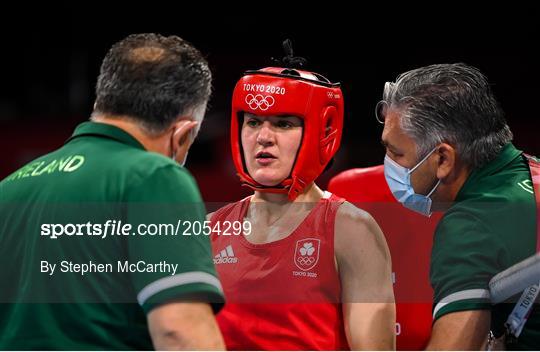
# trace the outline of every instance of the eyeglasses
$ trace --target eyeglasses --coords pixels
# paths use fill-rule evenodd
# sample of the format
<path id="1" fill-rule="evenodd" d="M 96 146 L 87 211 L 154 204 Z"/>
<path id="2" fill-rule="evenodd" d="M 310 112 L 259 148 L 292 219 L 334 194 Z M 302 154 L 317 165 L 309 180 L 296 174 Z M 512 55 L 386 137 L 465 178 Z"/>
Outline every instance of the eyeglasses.
<path id="1" fill-rule="evenodd" d="M 387 101 L 385 100 L 381 100 L 376 104 L 375 109 L 375 116 L 378 122 L 382 124 L 384 124 L 386 115 L 389 105 Z M 384 90 L 383 91 L 383 95 L 384 97 L 388 97 L 391 92 L 390 91 L 392 90 L 394 83 L 392 82 L 385 82 Z"/>
<path id="2" fill-rule="evenodd" d="M 388 104 L 386 101 L 382 100 L 376 104 L 375 109 L 375 115 L 376 119 L 379 123 L 383 124 L 385 123 L 385 119 L 388 108 Z"/>

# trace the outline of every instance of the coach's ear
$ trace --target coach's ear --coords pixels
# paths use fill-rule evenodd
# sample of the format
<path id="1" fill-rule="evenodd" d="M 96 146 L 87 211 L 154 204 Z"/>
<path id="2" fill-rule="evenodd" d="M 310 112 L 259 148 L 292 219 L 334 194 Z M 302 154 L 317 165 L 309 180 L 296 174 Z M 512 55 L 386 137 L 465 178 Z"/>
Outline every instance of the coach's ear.
<path id="1" fill-rule="evenodd" d="M 445 143 L 441 143 L 438 147 L 436 154 L 439 156 L 437 168 L 437 178 L 441 180 L 452 181 L 457 176 L 456 169 L 456 160 L 457 156 L 455 148 L 449 144 Z"/>
<path id="2" fill-rule="evenodd" d="M 180 164 L 180 165 L 184 165 L 187 158 L 188 151 L 192 144 L 195 138 L 198 122 L 190 120 L 180 120 L 173 125 L 174 131 L 172 137 L 172 153 L 174 160 Z"/>

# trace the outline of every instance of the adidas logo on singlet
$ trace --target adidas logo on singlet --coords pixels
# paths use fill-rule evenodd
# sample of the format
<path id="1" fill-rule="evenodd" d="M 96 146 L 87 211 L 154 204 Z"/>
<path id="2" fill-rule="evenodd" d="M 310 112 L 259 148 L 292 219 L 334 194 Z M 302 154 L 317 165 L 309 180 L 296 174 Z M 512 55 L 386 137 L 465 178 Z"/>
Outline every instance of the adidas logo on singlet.
<path id="1" fill-rule="evenodd" d="M 231 245 L 228 245 L 225 249 L 221 250 L 219 254 L 215 255 L 216 256 L 212 259 L 215 265 L 220 264 L 233 264 L 238 262 L 238 258 L 235 256 Z"/>

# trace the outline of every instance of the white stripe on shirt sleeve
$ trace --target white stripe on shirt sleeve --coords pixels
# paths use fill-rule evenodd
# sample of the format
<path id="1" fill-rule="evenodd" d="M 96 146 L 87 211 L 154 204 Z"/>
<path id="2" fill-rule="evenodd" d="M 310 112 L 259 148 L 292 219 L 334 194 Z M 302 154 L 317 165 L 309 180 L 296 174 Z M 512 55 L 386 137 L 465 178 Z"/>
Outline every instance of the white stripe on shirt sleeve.
<path id="1" fill-rule="evenodd" d="M 489 300 L 490 296 L 489 291 L 485 289 L 472 289 L 470 290 L 459 291 L 449 295 L 440 300 L 435 307 L 433 314 L 434 319 L 437 313 L 445 306 L 452 303 L 463 300 L 472 299 L 485 299 Z"/>
<path id="2" fill-rule="evenodd" d="M 142 289 L 137 296 L 137 300 L 141 306 L 152 296 L 167 289 L 188 284 L 199 283 L 208 284 L 217 288 L 221 292 L 223 291 L 221 284 L 216 277 L 208 273 L 200 271 L 195 271 L 191 272 L 187 272 L 159 279 L 149 284 Z"/>

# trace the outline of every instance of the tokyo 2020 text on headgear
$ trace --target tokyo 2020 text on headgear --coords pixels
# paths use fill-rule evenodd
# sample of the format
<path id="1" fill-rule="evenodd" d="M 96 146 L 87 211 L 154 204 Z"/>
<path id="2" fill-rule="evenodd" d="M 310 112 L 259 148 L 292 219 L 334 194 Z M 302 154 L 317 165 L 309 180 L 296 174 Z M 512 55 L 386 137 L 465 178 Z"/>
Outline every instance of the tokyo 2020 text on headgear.
<path id="1" fill-rule="evenodd" d="M 296 69 L 276 67 L 269 67 L 258 70 L 245 72 L 244 76 L 237 82 L 234 90 L 232 102 L 231 131 L 231 143 L 233 160 L 242 183 L 257 191 L 279 193 L 287 193 L 290 200 L 294 200 L 301 192 L 323 172 L 326 166 L 339 148 L 342 133 L 344 109 L 343 96 L 339 83 L 332 83 L 324 77 L 315 73 Z M 261 116 L 296 116 L 303 119 L 304 127 L 301 145 L 290 175 L 278 185 L 269 187 L 257 183 L 249 174 L 246 167 L 240 138 L 243 113 L 250 113 Z"/>

